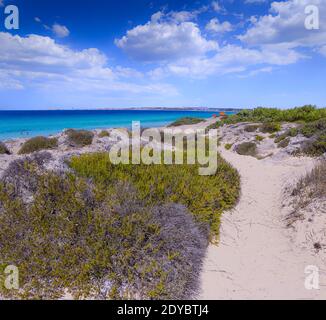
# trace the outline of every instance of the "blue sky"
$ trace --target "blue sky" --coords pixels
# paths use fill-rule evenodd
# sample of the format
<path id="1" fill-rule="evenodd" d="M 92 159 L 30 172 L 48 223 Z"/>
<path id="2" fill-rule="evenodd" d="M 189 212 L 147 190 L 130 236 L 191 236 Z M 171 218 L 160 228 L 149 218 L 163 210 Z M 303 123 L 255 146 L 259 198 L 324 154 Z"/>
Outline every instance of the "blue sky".
<path id="1" fill-rule="evenodd" d="M 325 107 L 326 98 L 325 82 L 326 76 L 326 0 L 286 0 L 273 2 L 266 0 L 174 1 L 164 0 L 119 0 L 64 0 L 49 1 L 39 0 L 0 0 L 0 109 L 98 108 L 121 107 L 192 107 L 196 106 L 215 107 L 233 107 L 250 108 L 258 106 L 292 107 L 307 104 L 314 104 Z M 19 8 L 20 30 L 6 30 L 4 26 L 4 8 L 12 3 Z M 319 30 L 307 30 L 304 26 L 306 17 L 305 8 L 312 4 L 319 8 Z"/>

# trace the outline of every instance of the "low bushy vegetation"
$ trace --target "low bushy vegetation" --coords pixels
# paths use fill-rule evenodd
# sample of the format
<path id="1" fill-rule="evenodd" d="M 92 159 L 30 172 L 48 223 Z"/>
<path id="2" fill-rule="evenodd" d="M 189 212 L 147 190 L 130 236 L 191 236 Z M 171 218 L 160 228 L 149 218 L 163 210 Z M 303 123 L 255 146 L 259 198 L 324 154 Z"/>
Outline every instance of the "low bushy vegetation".
<path id="1" fill-rule="evenodd" d="M 105 193 L 87 180 L 70 175 L 59 175 L 52 173 L 46 173 L 38 176 L 32 204 L 26 205 L 20 196 L 7 191 L 11 185 L 0 183 L 0 222 L 1 226 L 0 239 L 0 266 L 15 264 L 19 269 L 20 289 L 7 291 L 0 285 L 0 293 L 7 298 L 46 299 L 59 299 L 68 293 L 77 299 L 87 298 L 104 299 L 185 299 L 193 296 L 198 291 L 198 278 L 208 241 L 208 230 L 194 222 L 192 217 L 183 205 L 165 204 L 161 206 L 146 206 L 139 198 L 132 187 L 126 183 L 117 184 Z"/>
<path id="2" fill-rule="evenodd" d="M 74 172 L 62 173 L 48 172 L 45 165 L 51 158 L 51 154 L 45 152 L 22 158 L 11 163 L 0 181 L 0 267 L 13 264 L 19 268 L 21 291 L 7 290 L 0 285 L 0 294 L 7 298 L 40 299 L 58 299 L 68 294 L 77 299 L 93 298 L 100 299 L 190 299 L 198 292 L 200 272 L 208 243 L 212 236 L 217 234 L 221 213 L 235 205 L 239 195 L 239 177 L 236 171 L 220 158 L 217 173 L 213 176 L 198 176 L 198 165 L 113 165 L 105 153 L 74 156 L 69 163 Z"/>
<path id="3" fill-rule="evenodd" d="M 303 208 L 305 207 L 317 199 L 326 199 L 326 160 L 324 159 L 309 173 L 307 175 L 300 179 L 296 186 L 292 191 L 292 195 L 298 199 L 297 208 Z"/>
<path id="4" fill-rule="evenodd" d="M 82 147 L 86 146 L 91 145 L 93 141 L 94 135 L 91 131 L 84 130 L 80 130 L 68 129 L 70 130 L 66 130 L 67 139 L 70 146 L 75 147 Z"/>
<path id="5" fill-rule="evenodd" d="M 110 137 L 110 133 L 108 131 L 104 130 L 103 130 L 99 133 L 98 137 L 99 135 L 99 138 Z"/>
<path id="6" fill-rule="evenodd" d="M 235 151 L 240 155 L 251 156 L 255 157 L 257 154 L 257 147 L 256 143 L 252 142 L 245 142 L 236 146 Z"/>
<path id="7" fill-rule="evenodd" d="M 43 169 L 44 164 L 45 164 L 52 159 L 52 155 L 48 152 L 41 152 L 22 158 L 21 158 L 11 162 L 8 167 L 3 174 L 1 180 L 4 184 L 4 187 L 10 197 L 14 198 L 18 197 L 22 199 L 23 202 L 30 202 L 33 197 L 33 195 L 36 191 L 39 177 Z"/>
<path id="8" fill-rule="evenodd" d="M 184 117 L 186 118 L 182 118 L 170 124 L 168 127 L 175 127 L 185 125 L 189 125 L 196 124 L 200 123 L 204 121 L 205 120 L 200 118 Z"/>
<path id="9" fill-rule="evenodd" d="M 212 176 L 198 176 L 198 165 L 147 165 L 143 164 L 137 165 L 113 165 L 110 161 L 109 155 L 104 153 L 80 155 L 71 159 L 70 166 L 77 174 L 87 178 L 91 178 L 98 184 L 108 188 L 119 181 L 126 181 L 135 187 L 140 200 L 145 201 L 147 205 L 155 205 L 165 203 L 178 203 L 186 206 L 194 216 L 196 221 L 200 223 L 208 223 L 212 234 L 216 235 L 219 231 L 219 227 L 220 217 L 223 211 L 231 208 L 237 200 L 239 193 L 239 188 L 240 180 L 237 172 L 218 155 L 218 168 L 216 174 Z"/>
<path id="10" fill-rule="evenodd" d="M 28 140 L 24 143 L 19 151 L 19 154 L 29 154 L 35 152 L 37 152 L 43 150 L 53 149 L 57 147 L 58 145 L 58 139 L 56 138 L 49 138 L 41 136 L 37 137 L 35 137 Z"/>
<path id="11" fill-rule="evenodd" d="M 285 140 L 288 141 L 290 137 L 295 137 L 300 134 L 309 139 L 303 143 L 300 150 L 296 151 L 296 154 L 304 154 L 312 156 L 320 156 L 326 152 L 326 118 L 308 123 L 299 125 L 298 127 L 290 129 L 283 134 L 278 136 L 275 140 L 275 143 L 281 144 L 280 143 Z"/>
<path id="12" fill-rule="evenodd" d="M 277 146 L 279 148 L 284 148 L 288 147 L 288 146 L 290 142 L 290 138 L 287 138 L 283 140 L 278 143 Z"/>
<path id="13" fill-rule="evenodd" d="M 256 108 L 252 110 L 243 110 L 234 115 L 229 116 L 228 118 L 216 124 L 218 126 L 225 124 L 233 124 L 243 122 L 310 122 L 318 120 L 326 117 L 326 108 L 319 109 L 314 106 L 310 105 L 306 105 L 306 106 L 283 110 L 274 108 Z"/>
<path id="14" fill-rule="evenodd" d="M 233 144 L 225 144 L 225 148 L 226 150 L 230 150 L 232 148 Z"/>
<path id="15" fill-rule="evenodd" d="M 244 127 L 244 130 L 247 132 L 253 132 L 257 131 L 260 127 L 260 125 L 248 125 Z"/>
<path id="16" fill-rule="evenodd" d="M 256 135 L 255 140 L 258 142 L 260 142 L 264 140 L 266 138 L 262 137 L 264 136 Z"/>
<path id="17" fill-rule="evenodd" d="M 260 127 L 260 131 L 263 133 L 269 133 L 271 134 L 277 132 L 281 130 L 281 126 L 280 123 L 270 122 L 264 122 Z"/>
<path id="18" fill-rule="evenodd" d="M 6 145 L 2 142 L 0 140 L 0 154 L 5 154 L 10 155 L 10 152 Z"/>

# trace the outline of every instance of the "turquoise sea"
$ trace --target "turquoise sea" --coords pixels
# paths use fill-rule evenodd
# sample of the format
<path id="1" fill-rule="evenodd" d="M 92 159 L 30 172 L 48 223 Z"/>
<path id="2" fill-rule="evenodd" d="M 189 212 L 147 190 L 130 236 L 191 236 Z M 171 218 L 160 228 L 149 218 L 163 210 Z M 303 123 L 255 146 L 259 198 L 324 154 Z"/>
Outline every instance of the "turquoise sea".
<path id="1" fill-rule="evenodd" d="M 208 118 L 219 112 L 192 111 L 148 110 L 139 111 L 133 110 L 87 110 L 83 111 L 0 111 L 0 140 L 6 140 L 14 138 L 31 137 L 41 135 L 50 135 L 58 133 L 63 130 L 68 128 L 81 129 L 93 129 L 108 128 L 131 127 L 132 121 L 140 121 L 142 127 L 155 127 L 165 125 L 183 117 L 191 117 Z"/>

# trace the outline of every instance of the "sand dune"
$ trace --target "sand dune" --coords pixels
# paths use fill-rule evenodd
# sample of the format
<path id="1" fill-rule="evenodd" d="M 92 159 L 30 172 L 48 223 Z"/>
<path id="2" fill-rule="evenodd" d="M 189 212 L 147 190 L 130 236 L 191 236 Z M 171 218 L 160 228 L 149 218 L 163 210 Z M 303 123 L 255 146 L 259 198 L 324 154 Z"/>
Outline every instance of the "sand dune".
<path id="1" fill-rule="evenodd" d="M 222 219 L 220 241 L 219 245 L 209 247 L 202 275 L 202 291 L 199 299 L 326 299 L 326 267 L 320 256 L 311 250 L 305 250 L 296 246 L 291 237 L 293 230 L 285 228 L 284 217 L 285 211 L 281 208 L 283 187 L 287 184 L 295 181 L 297 177 L 302 175 L 313 167 L 314 160 L 307 158 L 295 158 L 291 157 L 278 161 L 267 159 L 260 161 L 252 157 L 241 156 L 221 148 L 220 150 L 223 157 L 239 170 L 242 180 L 242 197 L 233 212 L 225 213 Z M 314 265 L 320 268 L 320 290 L 306 290 L 305 285 L 305 268 L 309 265 Z"/>

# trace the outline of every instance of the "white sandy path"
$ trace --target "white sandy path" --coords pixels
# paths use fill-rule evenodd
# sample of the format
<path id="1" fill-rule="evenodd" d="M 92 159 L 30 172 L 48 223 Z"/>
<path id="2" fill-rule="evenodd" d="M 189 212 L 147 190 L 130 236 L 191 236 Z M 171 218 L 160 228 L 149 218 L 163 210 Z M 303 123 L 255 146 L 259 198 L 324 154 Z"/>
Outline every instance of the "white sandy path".
<path id="1" fill-rule="evenodd" d="M 239 171 L 242 181 L 242 193 L 239 203 L 232 212 L 224 214 L 221 225 L 220 245 L 209 247 L 201 278 L 202 292 L 199 298 L 211 300 L 223 299 L 326 299 L 326 276 L 325 267 L 317 256 L 295 247 L 291 241 L 289 235 L 290 229 L 285 229 L 281 207 L 281 195 L 284 184 L 303 174 L 313 166 L 313 161 L 306 158 L 300 159 L 291 158 L 275 163 L 270 160 L 260 161 L 254 158 L 241 156 L 221 148 L 222 156 L 234 166 Z M 304 286 L 305 277 L 304 268 L 309 265 L 317 265 L 320 269 L 320 290 L 307 290 Z"/>

